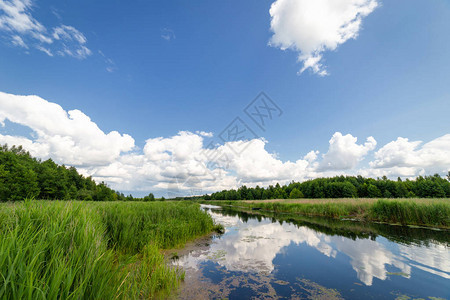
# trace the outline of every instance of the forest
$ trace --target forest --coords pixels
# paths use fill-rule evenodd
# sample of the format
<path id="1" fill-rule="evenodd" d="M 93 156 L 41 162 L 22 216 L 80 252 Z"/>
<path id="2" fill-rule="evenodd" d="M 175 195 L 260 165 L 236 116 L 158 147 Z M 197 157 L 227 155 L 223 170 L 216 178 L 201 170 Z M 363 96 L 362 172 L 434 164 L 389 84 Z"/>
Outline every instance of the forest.
<path id="1" fill-rule="evenodd" d="M 146 201 L 165 200 L 164 196 L 158 199 L 151 193 L 143 198 L 136 198 L 131 195 L 126 196 L 122 193 L 114 191 L 103 182 L 97 183 L 90 177 L 86 177 L 78 173 L 76 168 L 57 164 L 51 159 L 43 161 L 33 157 L 21 147 L 2 145 L 0 149 L 0 201 L 16 201 L 26 199 L 105 201 Z M 173 200 L 254 200 L 277 199 L 320 198 L 439 198 L 450 197 L 450 170 L 446 179 L 437 174 L 430 176 L 420 176 L 414 180 L 403 179 L 391 180 L 385 177 L 375 179 L 358 176 L 338 176 L 330 178 L 319 178 L 301 182 L 292 182 L 286 185 L 271 185 L 265 188 L 257 186 L 253 188 L 242 186 L 236 190 L 225 190 L 202 196 L 190 197 L 181 197 Z"/>
<path id="2" fill-rule="evenodd" d="M 59 165 L 50 159 L 44 161 L 34 158 L 20 146 L 14 146 L 10 147 L 4 145 L 0 147 L 0 201 L 15 201 L 29 198 L 55 200 L 55 199 L 64 200 L 72 199 L 81 200 L 110 201 L 117 200 L 119 196 L 115 191 L 110 188 L 103 182 L 97 184 L 91 177 L 85 177 L 77 172 L 76 167 L 68 167 Z"/>
<path id="3" fill-rule="evenodd" d="M 103 182 L 97 183 L 90 177 L 86 177 L 78 173 L 76 168 L 57 164 L 51 159 L 43 161 L 33 157 L 20 146 L 16 146 L 0 145 L 0 201 L 16 201 L 25 199 L 56 200 L 74 200 L 97 201 L 113 201 L 117 200 L 126 201 L 165 201 L 164 197 L 158 199 L 151 193 L 142 198 L 136 198 L 131 195 L 125 196 L 123 193 L 115 191 L 109 187 Z"/>
<path id="4" fill-rule="evenodd" d="M 266 188 L 261 187 L 249 188 L 244 185 L 236 190 L 225 190 L 201 197 L 205 200 L 254 200 L 277 199 L 321 198 L 443 198 L 450 197 L 450 170 L 446 179 L 437 174 L 430 176 L 420 176 L 413 180 L 399 178 L 395 181 L 384 177 L 375 179 L 371 178 L 365 178 L 361 176 L 338 176 L 330 178 L 319 178 L 301 182 L 292 182 L 287 185 L 280 186 L 280 184 L 272 185 Z"/>

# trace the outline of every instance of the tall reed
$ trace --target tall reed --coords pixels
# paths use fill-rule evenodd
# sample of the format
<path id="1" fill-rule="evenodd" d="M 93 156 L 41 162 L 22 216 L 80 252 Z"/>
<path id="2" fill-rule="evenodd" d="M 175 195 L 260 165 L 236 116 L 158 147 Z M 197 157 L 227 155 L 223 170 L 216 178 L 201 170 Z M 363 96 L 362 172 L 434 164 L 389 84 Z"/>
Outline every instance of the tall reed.
<path id="1" fill-rule="evenodd" d="M 160 249 L 183 245 L 188 240 L 211 231 L 214 225 L 212 219 L 195 204 L 181 203 L 100 203 L 45 201 L 26 201 L 21 203 L 9 204 L 0 204 L 0 299 L 81 299 L 148 298 L 162 293 L 167 294 L 176 287 L 184 275 L 182 271 L 168 265 Z"/>
<path id="2" fill-rule="evenodd" d="M 316 204 L 313 199 L 306 202 L 272 201 L 256 201 L 252 202 L 242 201 L 206 201 L 209 203 L 219 205 L 227 205 L 251 209 L 256 208 L 274 212 L 291 213 L 313 216 L 324 216 L 334 218 L 348 217 L 361 220 L 372 221 L 377 221 L 407 225 L 413 225 L 428 226 L 446 228 L 450 227 L 450 199 L 409 199 L 376 199 L 368 201 L 361 199 L 333 199 L 333 201 L 327 201 L 317 200 Z"/>

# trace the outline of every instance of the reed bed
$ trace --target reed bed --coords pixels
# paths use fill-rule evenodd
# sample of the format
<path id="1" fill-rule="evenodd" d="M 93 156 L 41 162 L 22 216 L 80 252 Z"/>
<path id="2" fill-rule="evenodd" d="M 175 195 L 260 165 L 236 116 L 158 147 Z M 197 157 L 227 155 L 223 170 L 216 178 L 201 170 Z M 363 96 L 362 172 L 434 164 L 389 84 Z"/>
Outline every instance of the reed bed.
<path id="1" fill-rule="evenodd" d="M 153 298 L 168 294 L 177 287 L 184 276 L 183 271 L 168 265 L 162 253 L 160 249 L 181 246 L 189 240 L 212 231 L 215 225 L 209 215 L 201 211 L 198 204 L 186 203 L 144 203 L 126 202 L 108 203 L 53 201 L 26 201 L 21 203 L 7 204 L 0 204 L 0 299 L 108 299 Z"/>
<path id="2" fill-rule="evenodd" d="M 241 207 L 251 209 L 260 209 L 268 211 L 298 214 L 312 216 L 322 216 L 334 218 L 350 218 L 368 221 L 376 221 L 396 224 L 426 226 L 444 228 L 450 228 L 450 199 L 444 199 L 358 199 L 351 198 L 347 199 L 309 199 L 287 200 L 280 200 L 236 201 L 208 201 L 208 203 L 220 205 L 230 205 L 236 207 Z"/>

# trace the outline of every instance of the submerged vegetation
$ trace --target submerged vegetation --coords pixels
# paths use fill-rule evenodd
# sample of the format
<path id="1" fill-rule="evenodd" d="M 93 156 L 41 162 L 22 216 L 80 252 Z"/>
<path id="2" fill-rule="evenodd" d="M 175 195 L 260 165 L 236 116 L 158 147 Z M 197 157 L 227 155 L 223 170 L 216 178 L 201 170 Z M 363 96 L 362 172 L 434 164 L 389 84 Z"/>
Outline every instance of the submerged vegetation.
<path id="1" fill-rule="evenodd" d="M 258 209 L 280 213 L 288 213 L 312 216 L 322 216 L 341 219 L 346 218 L 368 221 L 374 221 L 406 225 L 428 226 L 444 228 L 450 228 L 450 201 L 446 199 L 382 199 L 378 200 L 374 199 L 350 199 L 310 200 L 306 200 L 249 201 L 208 201 L 208 203 L 251 209 Z"/>
<path id="2" fill-rule="evenodd" d="M 26 201 L 22 202 L 0 204 L 0 299 L 82 299 L 147 298 L 168 293 L 177 286 L 184 275 L 182 271 L 167 264 L 160 250 L 184 245 L 186 241 L 210 232 L 216 227 L 211 217 L 200 209 L 198 204 L 177 202 L 153 203 L 131 202 L 117 202 L 41 201 Z"/>

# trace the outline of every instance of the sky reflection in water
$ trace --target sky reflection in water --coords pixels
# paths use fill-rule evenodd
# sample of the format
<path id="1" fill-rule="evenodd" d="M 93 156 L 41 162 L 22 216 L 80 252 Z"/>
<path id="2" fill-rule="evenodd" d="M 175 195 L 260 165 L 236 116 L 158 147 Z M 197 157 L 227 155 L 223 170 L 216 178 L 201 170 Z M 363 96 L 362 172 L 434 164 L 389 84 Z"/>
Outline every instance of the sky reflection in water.
<path id="1" fill-rule="evenodd" d="M 236 276 L 236 274 L 260 274 L 270 277 L 269 281 L 283 280 L 291 285 L 298 278 L 310 278 L 335 277 L 335 282 L 325 281 L 337 290 L 344 286 L 371 287 L 376 279 L 380 279 L 377 283 L 374 293 L 379 294 L 383 281 L 389 282 L 386 287 L 395 290 L 396 286 L 402 288 L 399 294 L 411 292 L 414 297 L 418 292 L 412 281 L 417 273 L 423 284 L 429 281 L 438 289 L 423 291 L 426 296 L 436 296 L 449 298 L 445 286 L 450 286 L 450 252 L 447 245 L 429 242 L 427 246 L 400 244 L 379 236 L 375 239 L 352 239 L 337 235 L 328 235 L 306 227 L 283 222 L 274 222 L 269 218 L 243 218 L 224 214 L 219 210 L 208 210 L 214 219 L 226 227 L 226 233 L 219 238 L 214 239 L 207 249 L 197 249 L 179 259 L 177 263 L 187 270 L 187 285 L 191 274 L 201 274 L 203 281 L 207 280 L 212 265 L 226 272 L 222 277 Z M 355 288 L 349 288 L 343 293 L 346 299 L 359 294 L 346 293 L 350 291 L 354 292 Z M 316 264 L 318 269 L 311 273 L 309 263 Z M 293 294 L 285 290 L 282 296 L 291 297 Z M 311 249 L 317 250 L 322 257 L 311 253 Z M 349 274 L 348 265 L 354 270 L 353 274 Z M 369 296 L 367 288 L 364 293 Z M 356 275 L 357 280 L 351 279 Z M 390 293 L 394 299 L 395 294 Z M 239 290 L 239 285 L 234 287 Z M 295 291 L 291 286 L 291 292 Z M 226 297 L 230 295 L 219 295 Z"/>

